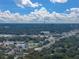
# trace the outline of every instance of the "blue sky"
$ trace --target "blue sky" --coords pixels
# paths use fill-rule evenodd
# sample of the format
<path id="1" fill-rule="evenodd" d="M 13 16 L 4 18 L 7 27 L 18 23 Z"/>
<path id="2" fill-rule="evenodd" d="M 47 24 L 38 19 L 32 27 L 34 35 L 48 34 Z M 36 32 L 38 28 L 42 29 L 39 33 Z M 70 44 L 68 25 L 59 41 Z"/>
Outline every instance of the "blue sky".
<path id="1" fill-rule="evenodd" d="M 30 0 L 35 3 L 36 2 L 40 3 L 40 5 L 41 3 L 43 7 L 44 7 L 50 12 L 56 11 L 57 12 L 63 12 L 67 9 L 71 8 L 75 8 L 79 7 L 79 0 L 68 0 L 68 2 L 64 3 L 55 3 L 55 4 L 51 2 L 49 1 L 51 0 Z M 10 10 L 12 12 L 18 12 L 22 14 L 29 13 L 32 11 L 34 11 L 35 8 L 36 10 L 36 8 L 29 7 L 23 8 L 17 7 L 14 0 L 0 0 L 0 10 L 6 11 L 4 10 Z M 38 9 L 42 8 L 41 7 L 37 7 L 37 8 Z"/>
<path id="2" fill-rule="evenodd" d="M 24 15 L 30 15 L 30 13 L 34 12 L 35 13 L 35 10 L 37 10 L 37 13 L 39 10 L 40 12 L 44 11 L 43 12 L 45 12 L 46 11 L 46 13 L 49 13 L 52 14 L 54 11 L 57 15 L 62 13 L 65 13 L 66 12 L 66 10 L 68 10 L 71 11 L 72 9 L 76 9 L 78 13 L 78 10 L 77 9 L 79 8 L 79 0 L 0 0 L 0 11 L 1 11 L 1 13 L 3 13 L 4 15 L 5 11 L 7 11 L 8 10 L 8 12 L 11 14 L 12 13 L 13 16 L 14 14 L 19 13 L 20 14 L 20 16 L 24 16 Z M 43 8 L 44 10 L 40 11 L 41 8 Z M 3 19 L 1 15 L 1 21 Z M 58 20 L 59 22 L 62 22 L 60 20 Z M 59 17 L 59 16 L 56 16 Z M 13 14 L 13 13 L 15 13 Z M 37 15 L 35 14 L 35 15 Z M 70 15 L 70 14 L 69 14 Z M 49 16 L 49 15 L 48 15 Z M 5 17 L 4 17 L 5 18 Z M 56 18 L 56 17 L 55 17 Z M 56 20 L 57 21 L 57 20 Z M 15 21 L 14 21 L 15 22 Z M 67 22 L 68 22 L 68 21 Z"/>

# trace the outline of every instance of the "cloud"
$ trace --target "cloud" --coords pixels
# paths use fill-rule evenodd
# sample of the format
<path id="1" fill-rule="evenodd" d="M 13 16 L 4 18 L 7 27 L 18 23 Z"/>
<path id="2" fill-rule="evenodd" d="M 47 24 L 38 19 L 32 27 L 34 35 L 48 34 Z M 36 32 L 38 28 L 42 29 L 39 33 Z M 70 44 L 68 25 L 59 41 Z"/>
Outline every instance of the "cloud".
<path id="1" fill-rule="evenodd" d="M 44 23 L 44 21 L 47 23 L 79 23 L 79 8 L 74 8 L 68 9 L 67 8 L 66 13 L 59 13 L 55 12 L 49 13 L 46 8 L 42 7 L 41 9 L 37 10 L 37 9 L 33 12 L 32 12 L 29 14 L 22 15 L 18 13 L 11 13 L 9 10 L 5 11 L 0 11 L 0 22 L 5 23 Z"/>
<path id="2" fill-rule="evenodd" d="M 16 4 L 17 6 L 22 8 L 29 7 L 33 7 L 33 8 L 41 6 L 41 4 L 40 4 L 36 2 L 37 3 L 32 3 L 31 0 L 16 0 Z"/>
<path id="3" fill-rule="evenodd" d="M 71 14 L 69 15 L 77 16 L 75 15 L 79 15 L 79 8 L 73 8 L 65 10 L 69 13 Z"/>
<path id="4" fill-rule="evenodd" d="M 0 21 L 1 23 L 21 23 L 21 22 L 23 23 L 26 22 L 26 23 L 29 22 L 31 18 L 29 18 L 27 17 L 27 15 L 20 15 L 19 13 L 11 13 L 10 11 L 7 10 L 8 11 L 0 12 Z M 28 18 L 28 19 L 27 19 Z"/>
<path id="5" fill-rule="evenodd" d="M 65 3 L 69 0 L 50 0 L 50 2 L 57 3 Z"/>

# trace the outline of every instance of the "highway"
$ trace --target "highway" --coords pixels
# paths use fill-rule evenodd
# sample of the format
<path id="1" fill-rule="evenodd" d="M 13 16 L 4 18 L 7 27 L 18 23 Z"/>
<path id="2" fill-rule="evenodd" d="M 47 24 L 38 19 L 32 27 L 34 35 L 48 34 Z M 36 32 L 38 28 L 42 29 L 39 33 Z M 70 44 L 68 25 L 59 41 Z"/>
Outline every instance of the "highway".
<path id="1" fill-rule="evenodd" d="M 56 38 L 51 35 L 49 36 L 51 37 L 47 37 L 49 38 L 44 40 L 48 40 L 50 43 L 47 44 L 42 46 L 43 47 L 35 48 L 35 50 L 41 50 L 45 48 L 51 48 L 49 47 L 55 43 L 55 42 L 60 40 L 61 39 L 65 38 L 76 35 L 78 32 L 79 34 L 79 30 L 72 30 L 74 31 L 65 32 L 61 34 L 62 36 L 63 37 Z"/>

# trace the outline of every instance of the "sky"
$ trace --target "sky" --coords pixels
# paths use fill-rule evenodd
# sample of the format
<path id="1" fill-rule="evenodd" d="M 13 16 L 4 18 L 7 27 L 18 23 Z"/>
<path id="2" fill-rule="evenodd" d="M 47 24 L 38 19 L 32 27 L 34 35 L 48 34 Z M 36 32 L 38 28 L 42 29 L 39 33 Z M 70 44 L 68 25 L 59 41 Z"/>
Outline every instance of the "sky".
<path id="1" fill-rule="evenodd" d="M 79 0 L 0 0 L 0 23 L 45 23 L 43 22 L 50 23 L 79 23 Z"/>

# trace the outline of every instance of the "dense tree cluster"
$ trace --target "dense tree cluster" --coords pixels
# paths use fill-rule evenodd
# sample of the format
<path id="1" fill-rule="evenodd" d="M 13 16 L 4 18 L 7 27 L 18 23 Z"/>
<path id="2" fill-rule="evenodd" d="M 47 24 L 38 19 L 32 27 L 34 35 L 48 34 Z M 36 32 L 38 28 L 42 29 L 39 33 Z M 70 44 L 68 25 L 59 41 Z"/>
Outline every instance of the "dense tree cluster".
<path id="1" fill-rule="evenodd" d="M 64 38 L 59 41 L 57 41 L 53 46 L 52 44 L 50 48 L 45 48 L 40 52 L 35 52 L 35 51 L 29 54 L 29 56 L 26 56 L 25 59 L 28 59 L 26 58 L 31 59 L 78 59 L 79 57 L 79 43 L 78 45 L 79 41 L 79 38 L 77 34 L 76 36 L 72 36 L 67 38 Z"/>
<path id="2" fill-rule="evenodd" d="M 40 51 L 35 51 L 29 52 L 29 55 L 26 55 L 22 57 L 17 58 L 20 59 L 79 59 L 79 36 L 77 33 L 77 35 L 66 38 L 60 39 L 60 41 L 58 41 L 54 44 L 50 46 L 52 47 L 48 48 L 44 48 L 42 51 L 38 52 Z M 14 56 L 13 55 L 9 55 L 6 57 L 3 52 L 0 52 L 0 59 L 14 59 Z M 30 40 L 33 40 L 31 37 Z M 38 42 L 38 41 L 39 40 L 35 41 Z M 4 38 L 0 38 L 1 39 L 2 39 Z M 12 38 L 15 39 L 16 39 L 16 38 Z M 17 39 L 18 39 L 19 38 L 17 38 Z M 20 39 L 21 39 L 21 38 L 20 37 Z M 22 37 L 22 39 L 23 39 L 23 38 Z M 5 40 L 6 39 L 4 39 L 4 40 Z M 34 40 L 35 40 L 35 39 L 34 38 Z M 3 40 L 1 40 L 1 41 L 2 41 Z"/>

